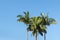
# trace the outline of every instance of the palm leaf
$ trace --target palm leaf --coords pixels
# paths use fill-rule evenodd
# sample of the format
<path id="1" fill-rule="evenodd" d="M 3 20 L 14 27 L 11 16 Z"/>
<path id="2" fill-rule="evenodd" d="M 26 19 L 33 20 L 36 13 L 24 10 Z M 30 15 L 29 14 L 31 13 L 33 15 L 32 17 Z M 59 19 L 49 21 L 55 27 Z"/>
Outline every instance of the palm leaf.
<path id="1" fill-rule="evenodd" d="M 56 24 L 57 23 L 55 19 L 51 18 L 48 19 L 48 20 L 50 24 Z"/>

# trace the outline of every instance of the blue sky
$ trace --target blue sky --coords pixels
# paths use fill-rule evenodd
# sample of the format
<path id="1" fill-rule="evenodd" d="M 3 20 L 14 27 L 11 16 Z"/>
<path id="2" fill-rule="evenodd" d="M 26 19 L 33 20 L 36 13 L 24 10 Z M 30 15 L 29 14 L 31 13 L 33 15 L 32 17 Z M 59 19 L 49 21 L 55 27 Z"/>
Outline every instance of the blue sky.
<path id="1" fill-rule="evenodd" d="M 16 16 L 20 14 L 23 15 L 23 11 L 29 11 L 30 13 L 30 17 L 33 16 L 39 16 L 41 12 L 48 13 L 49 17 L 55 18 L 57 20 L 57 24 L 49 26 L 47 29 L 47 36 L 46 34 L 47 38 L 45 39 L 50 40 L 60 40 L 60 26 L 59 28 L 60 24 L 60 17 L 59 19 L 60 13 L 60 0 L 0 0 L 0 40 L 26 40 L 26 25 L 22 23 L 18 23 L 17 21 L 17 17 Z M 34 40 L 36 39 L 32 36 L 31 32 L 29 32 L 29 40 Z M 38 38 L 39 40 L 43 40 L 43 37 L 39 35 Z"/>

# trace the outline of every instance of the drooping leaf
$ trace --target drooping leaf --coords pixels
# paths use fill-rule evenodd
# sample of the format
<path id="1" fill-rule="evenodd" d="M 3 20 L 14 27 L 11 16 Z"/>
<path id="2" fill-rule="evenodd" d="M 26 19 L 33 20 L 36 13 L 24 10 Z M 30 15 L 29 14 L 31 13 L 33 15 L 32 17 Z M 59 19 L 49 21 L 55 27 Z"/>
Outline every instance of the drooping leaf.
<path id="1" fill-rule="evenodd" d="M 33 37 L 36 33 L 36 30 L 34 30 L 32 31 Z"/>

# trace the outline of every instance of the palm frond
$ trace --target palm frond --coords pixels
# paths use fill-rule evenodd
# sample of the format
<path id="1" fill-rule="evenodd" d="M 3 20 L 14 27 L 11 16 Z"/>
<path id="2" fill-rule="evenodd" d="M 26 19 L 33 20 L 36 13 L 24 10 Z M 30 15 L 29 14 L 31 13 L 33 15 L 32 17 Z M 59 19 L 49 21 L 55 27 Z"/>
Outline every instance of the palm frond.
<path id="1" fill-rule="evenodd" d="M 56 24 L 57 23 L 55 19 L 51 18 L 48 19 L 48 20 L 50 24 Z"/>
<path id="2" fill-rule="evenodd" d="M 21 15 L 16 16 L 19 17 L 23 15 Z"/>

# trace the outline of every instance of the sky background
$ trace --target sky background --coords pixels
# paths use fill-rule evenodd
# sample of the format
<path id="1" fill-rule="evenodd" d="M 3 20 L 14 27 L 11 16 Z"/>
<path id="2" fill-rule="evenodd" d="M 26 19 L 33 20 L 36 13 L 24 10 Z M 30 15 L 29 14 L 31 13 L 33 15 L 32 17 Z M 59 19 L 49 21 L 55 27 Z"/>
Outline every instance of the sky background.
<path id="1" fill-rule="evenodd" d="M 23 15 L 23 11 L 29 11 L 30 13 L 30 17 L 33 16 L 39 16 L 41 12 L 44 12 L 45 14 L 48 13 L 49 17 L 56 19 L 57 23 L 57 24 L 49 26 L 47 29 L 47 33 L 46 36 L 47 36 L 46 40 L 60 40 L 60 0 L 0 0 L 0 40 L 26 40 L 26 25 L 23 23 L 21 23 L 17 22 L 17 15 L 20 15 L 18 14 Z M 27 39 L 31 40 L 35 40 L 35 39 L 34 35 L 33 37 L 30 31 L 28 36 L 30 37 Z M 43 38 L 40 34 L 38 37 L 38 40 L 43 40 Z"/>

